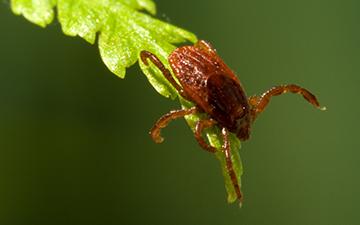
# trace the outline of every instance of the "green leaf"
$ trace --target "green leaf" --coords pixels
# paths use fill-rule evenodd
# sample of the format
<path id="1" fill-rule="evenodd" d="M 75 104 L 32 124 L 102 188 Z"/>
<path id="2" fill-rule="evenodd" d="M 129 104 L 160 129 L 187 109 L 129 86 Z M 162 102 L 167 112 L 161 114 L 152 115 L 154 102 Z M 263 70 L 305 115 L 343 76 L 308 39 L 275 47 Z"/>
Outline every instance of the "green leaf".
<path id="1" fill-rule="evenodd" d="M 79 36 L 93 45 L 98 38 L 98 44 L 101 57 L 108 69 L 121 78 L 125 77 L 126 69 L 139 61 L 139 65 L 151 84 L 157 92 L 164 96 L 174 99 L 178 96 L 177 92 L 154 65 L 146 66 L 139 59 L 139 55 L 142 50 L 146 50 L 151 52 L 159 57 L 166 67 L 170 68 L 167 59 L 169 54 L 176 48 L 174 44 L 182 43 L 188 41 L 195 43 L 197 39 L 195 35 L 185 30 L 156 19 L 149 15 L 138 10 L 145 10 L 153 15 L 157 12 L 153 0 L 11 0 L 11 7 L 13 12 L 18 15 L 22 15 L 29 21 L 44 28 L 54 20 L 54 9 L 56 6 L 58 18 L 64 34 L 71 36 Z M 220 162 L 225 179 L 225 183 L 228 194 L 228 201 L 232 202 L 236 200 L 236 196 L 230 179 L 227 173 L 224 154 L 221 149 L 221 137 L 217 128 L 207 129 L 207 136 L 211 145 L 215 146 L 219 150 L 216 155 Z M 235 171 L 240 182 L 240 177 L 242 173 L 242 167 L 239 154 L 240 142 L 235 136 L 231 136 L 232 156 Z M 199 119 L 206 115 L 198 115 L 185 117 L 191 129 L 194 130 L 195 124 Z M 192 103 L 186 102 L 180 98 L 183 107 L 190 107 Z"/>

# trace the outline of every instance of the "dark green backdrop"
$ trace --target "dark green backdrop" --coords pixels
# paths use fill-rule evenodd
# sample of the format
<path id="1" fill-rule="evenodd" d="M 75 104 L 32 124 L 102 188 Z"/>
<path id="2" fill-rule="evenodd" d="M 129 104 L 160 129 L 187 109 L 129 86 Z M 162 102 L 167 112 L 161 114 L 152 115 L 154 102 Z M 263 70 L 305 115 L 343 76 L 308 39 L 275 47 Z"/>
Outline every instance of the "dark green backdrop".
<path id="1" fill-rule="evenodd" d="M 159 18 L 193 31 L 201 38 L 211 41 L 225 61 L 237 72 L 249 95 L 259 93 L 276 84 L 295 83 L 308 88 L 317 94 L 322 104 L 329 108 L 326 112 L 317 111 L 298 96 L 288 95 L 276 98 L 254 126 L 251 141 L 242 144 L 241 154 L 244 163 L 243 190 L 245 197 L 243 209 L 227 204 L 223 181 L 217 159 L 200 149 L 183 120 L 173 123 L 164 133 L 167 141 L 160 145 L 154 144 L 148 136 L 148 130 L 160 115 L 178 106 L 177 102 L 163 98 L 155 92 L 136 66 L 128 70 L 126 79 L 122 80 L 110 73 L 102 63 L 96 46 L 90 46 L 81 39 L 64 36 L 57 21 L 44 30 L 31 24 L 23 18 L 12 15 L 7 1 L 0 1 L 0 225 L 41 225 L 180 224 L 197 224 L 218 225 L 223 224 L 330 225 L 359 225 L 360 180 L 359 118 L 360 114 L 359 97 L 360 4 L 355 0 L 262 0 L 258 1 L 242 0 L 184 0 L 180 1 L 158 0 Z"/>

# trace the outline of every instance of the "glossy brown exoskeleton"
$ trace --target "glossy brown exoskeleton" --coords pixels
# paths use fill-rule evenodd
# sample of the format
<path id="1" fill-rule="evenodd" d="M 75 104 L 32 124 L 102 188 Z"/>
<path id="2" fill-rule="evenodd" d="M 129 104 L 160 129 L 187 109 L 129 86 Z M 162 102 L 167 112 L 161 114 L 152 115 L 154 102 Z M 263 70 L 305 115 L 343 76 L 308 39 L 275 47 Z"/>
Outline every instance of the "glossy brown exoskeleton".
<path id="1" fill-rule="evenodd" d="M 225 154 L 228 172 L 237 195 L 238 199 L 242 201 L 242 196 L 236 175 L 233 169 L 230 152 L 229 132 L 234 133 L 241 140 L 247 140 L 250 136 L 250 129 L 251 125 L 259 114 L 263 111 L 269 102 L 271 97 L 288 92 L 297 93 L 301 94 L 304 98 L 316 107 L 321 109 L 316 97 L 307 90 L 296 85 L 285 85 L 273 87 L 259 96 L 253 96 L 248 99 L 242 86 L 239 80 L 208 43 L 202 40 L 191 46 L 185 46 L 178 48 L 171 53 L 168 59 L 174 74 L 179 82 L 175 81 L 170 72 L 155 55 L 147 51 L 141 51 L 141 60 L 148 66 L 148 58 L 159 68 L 167 79 L 176 89 L 181 96 L 187 100 L 196 104 L 193 108 L 172 111 L 161 117 L 150 131 L 151 136 L 156 143 L 161 143 L 163 139 L 160 134 L 161 129 L 165 127 L 171 120 L 195 113 L 199 112 L 203 112 L 207 114 L 208 118 L 204 120 L 200 120 L 196 125 L 195 132 L 195 137 L 201 147 L 210 152 L 216 152 L 215 148 L 211 146 L 203 139 L 202 134 L 203 129 L 216 125 L 221 129 L 223 138 L 223 149 Z"/>

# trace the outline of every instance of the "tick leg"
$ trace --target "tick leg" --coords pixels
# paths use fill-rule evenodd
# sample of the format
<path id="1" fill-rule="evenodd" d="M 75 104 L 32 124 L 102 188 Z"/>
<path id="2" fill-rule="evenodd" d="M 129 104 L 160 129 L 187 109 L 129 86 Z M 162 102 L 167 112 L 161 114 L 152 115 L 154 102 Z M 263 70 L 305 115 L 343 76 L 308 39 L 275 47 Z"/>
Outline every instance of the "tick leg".
<path id="1" fill-rule="evenodd" d="M 225 155 L 226 161 L 227 170 L 232 182 L 234 188 L 238 199 L 240 202 L 241 203 L 243 198 L 238 181 L 236 174 L 233 168 L 233 164 L 231 158 L 231 152 L 230 147 L 229 134 L 228 130 L 224 127 L 222 129 L 222 134 L 224 142 L 223 147 Z"/>
<path id="2" fill-rule="evenodd" d="M 147 59 L 150 59 L 154 65 L 156 65 L 161 72 L 162 72 L 165 77 L 172 85 L 178 92 L 183 98 L 188 99 L 182 88 L 175 80 L 170 72 L 163 64 L 158 57 L 150 52 L 146 51 L 141 51 L 140 56 L 144 64 L 148 66 L 148 62 Z"/>
<path id="3" fill-rule="evenodd" d="M 155 124 L 150 131 L 150 134 L 155 143 L 162 143 L 164 139 L 161 136 L 161 129 L 166 127 L 169 123 L 169 122 L 178 118 L 183 117 L 190 114 L 197 112 L 197 108 L 195 107 L 191 107 L 193 108 L 178 110 L 174 110 L 162 116 Z"/>
<path id="4" fill-rule="evenodd" d="M 253 96 L 249 98 L 249 102 L 252 106 L 252 112 L 253 120 L 264 110 L 270 101 L 271 97 L 280 95 L 289 92 L 297 94 L 301 94 L 307 101 L 316 107 L 321 110 L 326 110 L 326 108 L 325 107 L 321 107 L 316 97 L 309 91 L 297 85 L 291 84 L 289 85 L 285 85 L 277 86 L 273 87 L 264 93 L 260 96 Z"/>
<path id="5" fill-rule="evenodd" d="M 195 129 L 195 137 L 200 146 L 205 150 L 213 153 L 216 152 L 216 148 L 215 148 L 211 146 L 203 139 L 202 135 L 202 131 L 206 128 L 208 128 L 216 124 L 216 121 L 215 121 L 211 119 L 206 119 L 208 120 L 201 120 L 197 122 Z"/>

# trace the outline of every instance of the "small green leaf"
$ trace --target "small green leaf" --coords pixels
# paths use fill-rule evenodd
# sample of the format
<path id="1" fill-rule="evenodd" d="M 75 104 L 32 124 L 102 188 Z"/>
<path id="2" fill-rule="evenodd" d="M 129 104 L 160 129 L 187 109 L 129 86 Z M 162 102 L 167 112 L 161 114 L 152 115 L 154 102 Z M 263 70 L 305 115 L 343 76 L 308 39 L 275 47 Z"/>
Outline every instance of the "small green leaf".
<path id="1" fill-rule="evenodd" d="M 174 44 L 180 43 L 188 41 L 195 43 L 197 39 L 195 35 L 185 30 L 156 19 L 138 10 L 145 10 L 153 15 L 157 12 L 153 0 L 11 0 L 11 7 L 13 12 L 18 15 L 22 15 L 31 22 L 43 27 L 45 27 L 53 21 L 54 17 L 54 7 L 57 7 L 58 19 L 65 34 L 71 36 L 78 36 L 84 39 L 89 43 L 94 44 L 97 38 L 101 57 L 108 69 L 121 78 L 125 77 L 126 69 L 139 61 L 140 67 L 155 90 L 162 95 L 174 99 L 178 96 L 177 92 L 158 69 L 154 65 L 146 66 L 139 58 L 140 53 L 143 49 L 149 51 L 158 56 L 167 68 L 170 69 L 167 59 L 170 53 L 176 48 Z M 215 154 L 220 162 L 224 176 L 226 189 L 228 193 L 228 201 L 232 202 L 236 200 L 236 195 L 230 178 L 227 172 L 224 153 L 221 149 L 222 139 L 220 134 L 218 128 L 214 127 L 205 131 L 210 144 L 220 150 Z M 239 155 L 240 141 L 232 134 L 230 138 L 231 144 L 232 162 L 240 184 L 240 177 L 242 174 L 242 166 Z M 189 116 L 185 118 L 193 131 L 197 121 L 207 115 L 198 114 Z M 191 107 L 192 103 L 185 101 L 179 95 L 179 98 L 183 108 Z"/>

